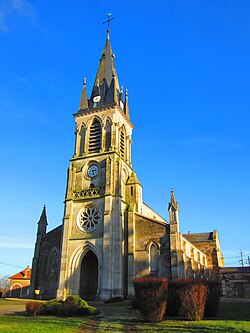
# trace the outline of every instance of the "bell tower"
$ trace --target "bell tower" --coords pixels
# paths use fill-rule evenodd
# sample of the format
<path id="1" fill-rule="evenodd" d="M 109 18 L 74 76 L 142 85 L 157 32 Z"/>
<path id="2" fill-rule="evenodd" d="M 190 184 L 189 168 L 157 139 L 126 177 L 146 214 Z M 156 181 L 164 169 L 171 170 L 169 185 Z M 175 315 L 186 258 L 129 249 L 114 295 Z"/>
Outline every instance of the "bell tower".
<path id="1" fill-rule="evenodd" d="M 133 127 L 129 117 L 128 96 L 128 91 L 123 92 L 119 85 L 110 39 L 110 31 L 108 28 L 105 45 L 102 54 L 90 97 L 88 100 L 86 89 L 87 82 L 84 78 L 79 110 L 74 114 L 76 126 L 76 135 L 74 155 L 70 161 L 67 183 L 63 224 L 63 236 L 61 253 L 60 276 L 59 286 L 56 297 L 63 298 L 70 294 L 75 294 L 87 299 L 94 299 L 98 298 L 103 300 L 113 297 L 124 297 L 125 286 L 124 252 L 126 247 L 125 230 L 125 214 L 129 201 L 128 180 L 133 172 L 131 161 L 131 139 Z"/>

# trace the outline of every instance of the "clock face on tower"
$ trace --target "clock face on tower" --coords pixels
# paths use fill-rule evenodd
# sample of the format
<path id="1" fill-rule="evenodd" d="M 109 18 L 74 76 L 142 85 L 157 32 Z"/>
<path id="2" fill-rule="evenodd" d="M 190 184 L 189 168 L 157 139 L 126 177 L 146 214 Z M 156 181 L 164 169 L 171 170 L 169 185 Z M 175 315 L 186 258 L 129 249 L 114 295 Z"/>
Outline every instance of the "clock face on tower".
<path id="1" fill-rule="evenodd" d="M 94 164 L 90 165 L 88 169 L 87 174 L 90 178 L 93 178 L 97 176 L 99 172 L 99 166 L 97 164 Z"/>
<path id="2" fill-rule="evenodd" d="M 94 103 L 98 103 L 100 101 L 101 97 L 102 96 L 98 95 L 94 97 L 93 96 L 93 101 Z"/>

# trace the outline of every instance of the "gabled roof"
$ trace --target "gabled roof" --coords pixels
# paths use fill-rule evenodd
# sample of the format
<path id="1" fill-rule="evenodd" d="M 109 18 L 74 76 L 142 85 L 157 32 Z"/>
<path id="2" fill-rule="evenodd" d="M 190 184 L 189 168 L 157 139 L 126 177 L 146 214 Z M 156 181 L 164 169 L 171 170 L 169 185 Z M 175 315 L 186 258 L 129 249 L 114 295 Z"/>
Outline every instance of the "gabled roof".
<path id="1" fill-rule="evenodd" d="M 125 184 L 130 185 L 135 184 L 139 184 L 141 185 L 139 181 L 135 172 L 133 171 L 131 174 L 131 175 L 127 181 L 127 183 Z"/>
<path id="2" fill-rule="evenodd" d="M 12 279 L 25 279 L 30 280 L 31 276 L 32 269 L 31 269 L 28 265 L 25 269 L 14 275 L 9 278 Z"/>
<path id="3" fill-rule="evenodd" d="M 206 232 L 202 233 L 193 233 L 183 234 L 184 239 L 185 238 L 192 243 L 198 242 L 209 241 L 213 240 L 213 232 Z"/>

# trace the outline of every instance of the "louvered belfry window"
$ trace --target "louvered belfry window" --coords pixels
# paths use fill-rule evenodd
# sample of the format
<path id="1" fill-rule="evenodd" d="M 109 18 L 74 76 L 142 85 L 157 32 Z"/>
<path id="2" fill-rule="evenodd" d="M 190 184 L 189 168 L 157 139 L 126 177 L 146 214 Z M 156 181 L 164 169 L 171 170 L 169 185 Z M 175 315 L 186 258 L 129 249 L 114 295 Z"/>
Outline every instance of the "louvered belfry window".
<path id="1" fill-rule="evenodd" d="M 120 134 L 120 152 L 123 159 L 125 155 L 125 136 L 123 131 L 121 131 Z"/>
<path id="2" fill-rule="evenodd" d="M 95 153 L 100 152 L 101 146 L 101 126 L 100 122 L 96 119 L 95 118 L 90 128 L 89 137 L 89 153 Z"/>
<path id="3" fill-rule="evenodd" d="M 79 154 L 80 156 L 84 154 L 85 150 L 85 129 L 86 128 L 82 127 L 80 133 L 80 145 Z"/>
<path id="4" fill-rule="evenodd" d="M 109 149 L 111 146 L 111 125 L 109 121 L 107 121 L 106 124 L 106 150 L 110 150 Z"/>

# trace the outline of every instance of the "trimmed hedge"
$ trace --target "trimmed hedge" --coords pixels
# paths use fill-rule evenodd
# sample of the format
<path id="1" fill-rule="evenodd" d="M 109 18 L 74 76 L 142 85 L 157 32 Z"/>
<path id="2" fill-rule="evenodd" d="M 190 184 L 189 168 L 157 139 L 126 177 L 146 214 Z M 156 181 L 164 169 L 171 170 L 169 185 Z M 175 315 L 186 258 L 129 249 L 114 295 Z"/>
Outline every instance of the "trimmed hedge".
<path id="1" fill-rule="evenodd" d="M 186 279 L 181 281 L 180 288 L 180 298 L 181 304 L 185 312 L 188 319 L 194 321 L 202 320 L 203 319 L 206 301 L 207 291 L 207 286 L 206 281 L 199 279 Z"/>
<path id="2" fill-rule="evenodd" d="M 164 278 L 138 278 L 133 280 L 134 287 L 135 293 L 135 299 L 139 309 L 145 320 L 152 322 L 157 322 L 162 321 L 166 310 L 167 294 L 168 280 Z"/>
<path id="3" fill-rule="evenodd" d="M 207 287 L 207 295 L 205 309 L 204 316 L 207 317 L 214 317 L 217 315 L 219 307 L 220 301 L 221 288 L 221 284 L 220 281 L 216 280 L 208 280 L 206 281 Z"/>
<path id="4" fill-rule="evenodd" d="M 181 282 L 177 280 L 169 281 L 168 286 L 168 294 L 166 311 L 166 315 L 169 316 L 177 316 L 181 305 L 180 296 L 180 292 Z"/>

